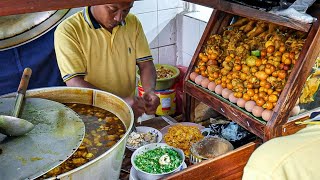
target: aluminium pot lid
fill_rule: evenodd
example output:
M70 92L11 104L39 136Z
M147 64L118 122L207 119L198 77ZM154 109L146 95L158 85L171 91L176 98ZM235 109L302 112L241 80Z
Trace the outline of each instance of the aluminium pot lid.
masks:
M65 10L60 10L40 12L23 14L6 16L0 16L0 51L6 50L15 47L22 45L35 39L39 37L54 27L61 21L70 15L70 9L63 9Z
M81 144L85 134L85 126L79 115L63 104L50 100L38 98L26 98L20 117L27 120L35 125L34 129L25 135L17 137L9 137L0 133L0 169L1 179L34 179L44 174L58 166L70 157L78 148ZM14 107L15 98L0 98L0 114L10 115Z

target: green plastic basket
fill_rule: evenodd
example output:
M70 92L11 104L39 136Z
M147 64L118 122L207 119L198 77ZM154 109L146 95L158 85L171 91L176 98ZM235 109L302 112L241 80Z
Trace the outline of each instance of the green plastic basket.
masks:
M168 78L157 79L156 84L155 90L163 90L170 89L174 84L176 79L179 75L180 73L179 69L174 66L166 64L155 64L156 69L161 67L161 66L167 69L169 69L173 71L174 73L172 77ZM137 69L136 74L136 76L138 80L138 85L141 86L142 86L141 84L140 77L140 73L139 69Z

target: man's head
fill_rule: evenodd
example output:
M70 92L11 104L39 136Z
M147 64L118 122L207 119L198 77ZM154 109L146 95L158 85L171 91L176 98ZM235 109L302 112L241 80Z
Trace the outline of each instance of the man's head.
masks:
M118 3L101 5L93 6L92 8L92 12L97 21L105 28L109 30L111 30L116 26L122 22L126 17L133 5L133 2L124 2L122 3Z

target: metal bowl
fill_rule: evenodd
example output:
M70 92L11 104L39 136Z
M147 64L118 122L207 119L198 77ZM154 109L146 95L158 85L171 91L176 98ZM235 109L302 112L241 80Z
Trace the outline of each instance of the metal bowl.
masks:
M179 171L183 169L183 166L185 158L183 151L180 149L172 147L164 143L153 143L141 147L139 148L135 151L134 152L131 157L131 163L133 167L136 171L137 172L137 176L139 179L148 180L152 180L159 179L172 174ZM182 161L180 165L177 168L170 172L159 174L153 174L145 172L139 169L134 162L136 156L142 154L146 152L154 149L160 147L165 148L163 147L171 148L178 152L178 153L182 159Z
M138 126L136 127L137 131L137 132L144 133L150 132L151 133L156 135L156 142L153 143L158 143L162 140L162 136L163 137L161 132L158 130L154 128L145 126ZM140 147L133 147L129 145L128 146L128 142L126 146L129 150L134 151ZM146 143L149 144L151 143Z
M204 139L198 142L193 144L190 149L191 154L190 155L190 162L193 164L195 164L207 159L214 158L221 155L233 150L234 148L232 144L228 141L222 138L218 137L205 137Z

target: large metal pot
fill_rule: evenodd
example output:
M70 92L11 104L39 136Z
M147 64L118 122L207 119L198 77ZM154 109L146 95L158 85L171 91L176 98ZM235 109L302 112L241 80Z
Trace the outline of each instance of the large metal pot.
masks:
M110 93L102 91L85 88L65 87L53 87L51 88L43 88L31 90L27 91L26 97L34 97L47 99L55 101L62 103L77 103L91 105L107 110L112 113L116 115L124 124L127 130L124 136L110 149L98 157L91 161L73 170L58 176L57 179L78 179L76 180L85 179L117 179L119 178L121 166L125 149L126 141L133 124L134 120L134 116L131 107L127 104L120 98ZM8 94L10 95L5 95L6 98L14 95L12 94Z
M38 38L53 28L63 20L81 9L79 8L72 9L68 9L49 11L31 13L15 15L5 16L0 16L0 51L6 50L12 48L17 47Z

